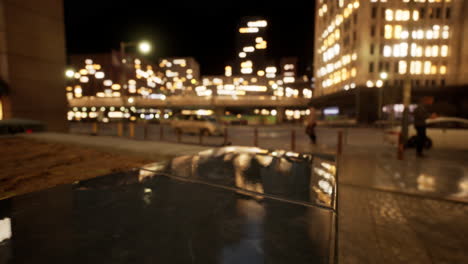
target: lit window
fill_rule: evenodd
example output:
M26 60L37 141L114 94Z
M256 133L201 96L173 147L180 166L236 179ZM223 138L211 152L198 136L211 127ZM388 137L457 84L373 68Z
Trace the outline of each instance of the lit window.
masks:
M393 28L391 25L385 25L385 33L384 35L386 39L390 39L392 38Z
M256 43L260 43L264 40L263 39L262 37L258 37L254 40L256 40Z
M103 79L105 76L104 72L96 72L95 74L95 78L98 79Z
M403 10L396 10L395 15L395 20L400 21L404 20L403 19Z
M399 74L406 74L407 70L407 65L406 61L399 61L398 67L399 69Z
M424 74L428 75L429 74L431 73L431 62L429 61L425 61L424 64Z
M437 57L438 56L439 48L437 45L433 45L432 48L432 55L433 57Z
M444 26L443 29L442 36L444 39L448 39L449 37L449 26Z
M445 65L441 65L443 66L440 66L440 74L446 74L447 72L447 67Z
M240 52L239 55L240 58L245 58L246 57L246 53L244 52Z
M413 19L414 21L418 21L419 19L419 11L415 10L414 12L413 10Z
M249 47L244 47L243 50L245 52L252 52L256 49L252 46L247 46Z
M431 46L426 46L425 51L425 56L427 57L431 57L432 55L432 50Z
M407 31L402 31L401 34L401 39L408 39L409 35L409 32Z
M390 57L392 53L392 49L391 46L387 45L385 45L383 51L384 56L386 57Z
M255 27L247 27L242 28L239 28L239 32L242 33L258 33L259 31L259 29Z
M436 74L437 72L437 66L433 65L431 67L431 74Z
M441 56L443 57L447 57L448 55L448 45L442 45L441 50Z
M394 36L396 39L400 39L401 38L402 26L400 25L395 25L394 30Z
M421 74L422 70L422 62L420 61L411 61L410 68L410 73L413 74Z
M426 33L426 39L433 39L433 31L431 30L427 30Z
M393 10L389 9L388 8L385 12L385 17L387 21L393 21Z

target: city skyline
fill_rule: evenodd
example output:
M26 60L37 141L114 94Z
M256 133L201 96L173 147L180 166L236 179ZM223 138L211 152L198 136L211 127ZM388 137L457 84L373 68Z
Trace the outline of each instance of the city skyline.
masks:
M117 49L120 41L134 41L145 39L154 43L155 49L151 55L151 59L166 57L194 57L202 66L202 74L211 75L223 74L225 65L235 56L235 44L236 32L242 17L251 16L257 16L264 17L274 29L267 34L270 44L267 58L277 58L295 56L300 58L299 69L301 73L308 67L312 66L314 18L313 12L314 2L306 3L294 0L292 4L281 6L263 1L252 3L244 1L234 3L230 2L225 3L221 6L204 1L195 6L184 1L175 3L163 3L159 8L163 8L168 11L161 14L152 13L155 7L142 5L126 8L104 1L97 3L92 3L93 8L87 8L92 4L85 1L78 3L70 1L65 1L65 17L67 48L67 54L94 53L107 52L111 49ZM120 18L128 16L124 21Z

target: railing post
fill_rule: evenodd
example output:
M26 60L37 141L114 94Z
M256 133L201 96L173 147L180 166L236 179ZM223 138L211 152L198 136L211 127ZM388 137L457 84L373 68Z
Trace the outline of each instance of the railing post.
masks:
M164 138L164 128L163 124L160 123L160 140L162 141Z
M403 140L401 132L399 133L398 134L398 139L397 152L397 156L398 160L403 160L404 158L404 147Z
M135 136L135 123L131 122L130 124L129 122L129 137L133 139Z
M228 143L228 129L226 126L224 129L224 140L223 145L227 145Z
M177 142L180 143L181 143L182 139L182 131L179 129L177 129Z
M124 123L121 122L117 123L117 135L120 137L124 136L123 135L123 124Z
M142 139L147 140L148 136L148 124L146 123L144 123L144 138Z
M296 133L295 129L292 129L291 132L291 150L294 152L296 149Z
M98 123L96 122L94 122L92 128L92 133L93 135L97 135L98 133Z
M203 145L203 131L200 131L199 134L199 145Z
M258 130L256 126L254 129L254 146L257 147L258 147Z
M341 155L342 154L343 138L343 131L341 130L339 130L337 136L338 136L337 141L337 155Z

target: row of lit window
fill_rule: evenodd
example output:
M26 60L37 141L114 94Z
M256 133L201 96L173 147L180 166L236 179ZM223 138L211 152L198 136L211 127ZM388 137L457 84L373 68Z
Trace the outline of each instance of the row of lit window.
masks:
M452 1L450 0L414 0L414 2L421 3L426 3L424 2L433 3L440 3L446 1L444 2L449 3ZM404 3L406 3L410 2L410 0L403 0ZM371 0L372 2L376 2L376 0Z
M447 67L446 65L442 65L438 67L430 61L411 61L410 64L410 74L414 75L418 75L422 74L427 75L439 74L444 75L447 73ZM408 69L408 65L406 61L399 61L398 68L398 69L399 74L406 74Z
M429 57L436 57L440 56L443 57L447 57L449 49L448 50L448 45L440 45L440 49L438 45L428 45L424 47L420 45L413 43L411 46L411 57L423 57L421 56ZM408 54L408 43L402 43L393 45L393 47L389 45L385 45L383 49L383 55L386 57L406 57Z
M187 63L185 59L174 59L172 62L165 59L164 60L163 59L159 65L162 68L166 67L169 68L173 66L174 65L179 65L181 67L186 67L187 65Z
M323 42L323 44L319 50L319 53L321 53L326 50L329 46L331 46L340 39L341 34L340 33L340 29L336 29L333 33L328 36Z
M434 25L432 29L424 30L421 29L417 30L413 30L411 35L413 39L449 39L449 31L450 30L449 26L443 26L442 31L440 25ZM409 35L408 30L403 29L402 25L384 25L384 35L385 39L408 39Z
M328 62L330 60L334 58L340 54L340 45L338 44L336 44L334 45L328 49L323 53L323 60L324 62Z
M357 54L353 52L352 56L351 54L347 54L341 57L338 61L330 63L322 67L318 70L318 77L321 77L327 75L325 74L330 74L337 70L338 70L347 65L352 61L358 60L357 59Z
M333 73L328 76L328 78L322 81L322 87L325 88L338 84L352 78L356 77L357 73L357 71L355 67L354 67L349 70L346 68L344 68Z
M359 1L355 1L352 5L351 2L343 11L341 14L336 15L334 20L332 20L331 24L325 29L321 36L324 40L330 33L334 32L335 28L339 26L343 23L344 19L348 18L354 11L355 10L360 7ZM319 14L320 16L320 11Z
M411 11L409 10L403 10L399 9L395 10L390 9L386 9L385 12L385 20L388 21L406 21L410 20L411 15ZM418 10L414 10L412 13L412 17L413 21L418 21L420 16L419 17L419 12Z

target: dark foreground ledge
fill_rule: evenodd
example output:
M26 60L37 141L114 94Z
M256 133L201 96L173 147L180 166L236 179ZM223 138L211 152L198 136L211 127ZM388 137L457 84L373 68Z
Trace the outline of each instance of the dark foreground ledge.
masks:
M251 148L228 147L194 155L177 158L167 163L152 164L141 169L107 176L0 201L0 264L9 263L335 263L336 201L336 164L332 157L320 157Z

